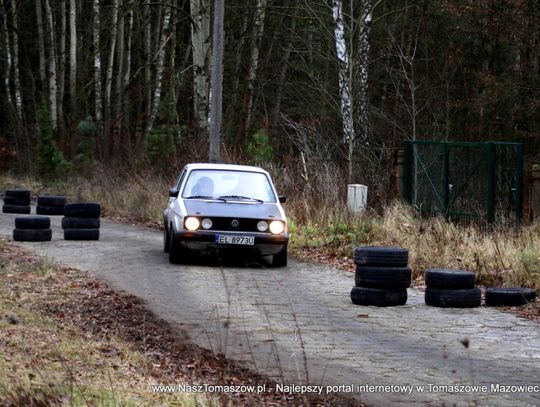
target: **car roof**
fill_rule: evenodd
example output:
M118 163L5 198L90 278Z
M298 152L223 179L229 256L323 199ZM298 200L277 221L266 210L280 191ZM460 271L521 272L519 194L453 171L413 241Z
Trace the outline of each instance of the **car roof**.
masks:
M198 169L220 170L243 171L257 172L261 173L268 174L268 172L260 167L241 165L232 164L210 163L190 163L185 166L185 169L189 171L191 170Z

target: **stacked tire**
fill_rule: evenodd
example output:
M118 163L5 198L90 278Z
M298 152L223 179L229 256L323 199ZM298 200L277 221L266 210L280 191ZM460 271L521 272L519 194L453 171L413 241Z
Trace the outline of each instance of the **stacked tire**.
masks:
M64 231L64 240L99 240L100 233L100 220L101 208L99 203L87 202L81 202L77 203L69 203L64 206L64 217L62 220L62 227Z
M444 269L427 269L425 273L426 290L425 293L425 303L431 306L447 308L472 308L481 306L481 290L475 286L475 277L474 273L466 270Z
M30 203L30 191L26 189L11 189L5 191L4 203L2 209L2 213L26 214L30 214L31 210Z
M411 284L411 271L408 265L408 250L403 248L368 246L355 248L354 259L356 265L355 280L355 285L351 291L351 299L354 304L359 305L384 306L395 306L404 305L407 300L407 289Z
M31 241L35 242L50 241L52 237L52 231L50 228L50 218L43 216L30 216L26 217L19 217L15 218L15 228L13 231L13 241Z
M525 305L536 300L537 295L535 289L520 287L491 287L486 289L485 298L485 306L520 306Z
M66 203L66 198L62 196L38 196L37 200L36 213L40 215L64 215L64 207Z

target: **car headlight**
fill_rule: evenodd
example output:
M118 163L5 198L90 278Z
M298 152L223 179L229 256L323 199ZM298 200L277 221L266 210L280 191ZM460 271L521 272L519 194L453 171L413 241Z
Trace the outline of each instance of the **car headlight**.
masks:
M272 221L269 226L271 234L279 234L283 232L285 228L284 223L280 221Z
M262 220L257 223L257 229L261 232L265 232L268 228L268 223L266 221Z
M204 229L208 229L212 228L213 224L212 220L208 218L206 218L202 220L202 226Z
M187 217L184 222L186 229L191 230L189 231L194 231L198 229L200 225L200 221L195 217Z

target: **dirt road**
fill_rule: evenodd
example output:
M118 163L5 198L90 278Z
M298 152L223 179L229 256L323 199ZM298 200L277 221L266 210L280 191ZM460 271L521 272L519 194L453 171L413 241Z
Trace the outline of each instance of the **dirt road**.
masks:
M370 405L423 405L540 406L540 324L489 308L465 309L442 309L425 306L421 291L410 289L408 304L402 307L382 308L353 306L348 295L354 283L353 275L325 266L291 261L287 268L277 269L229 264L216 265L205 260L192 265L171 265L162 251L162 234L153 230L103 220L100 241L86 242L63 241L59 217L53 217L53 242L18 244L61 263L86 271L109 282L112 286L141 297L152 311L175 325L196 344L244 362L253 370L269 375L283 385L334 385ZM10 237L16 215L0 214L0 236ZM279 391L301 390L283 386ZM323 387L322 392L338 389Z

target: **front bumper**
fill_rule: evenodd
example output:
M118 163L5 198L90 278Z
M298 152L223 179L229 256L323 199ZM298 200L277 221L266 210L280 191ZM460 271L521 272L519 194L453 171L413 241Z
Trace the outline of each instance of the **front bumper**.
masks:
M193 250L222 249L231 249L251 251L259 253L262 255L273 255L277 253L287 246L289 238L288 235L271 235L267 233L242 232L214 231L206 231L201 230L197 231L184 231L176 232L175 236L175 240L186 248ZM219 244L216 241L218 235L245 236L254 236L254 245Z

